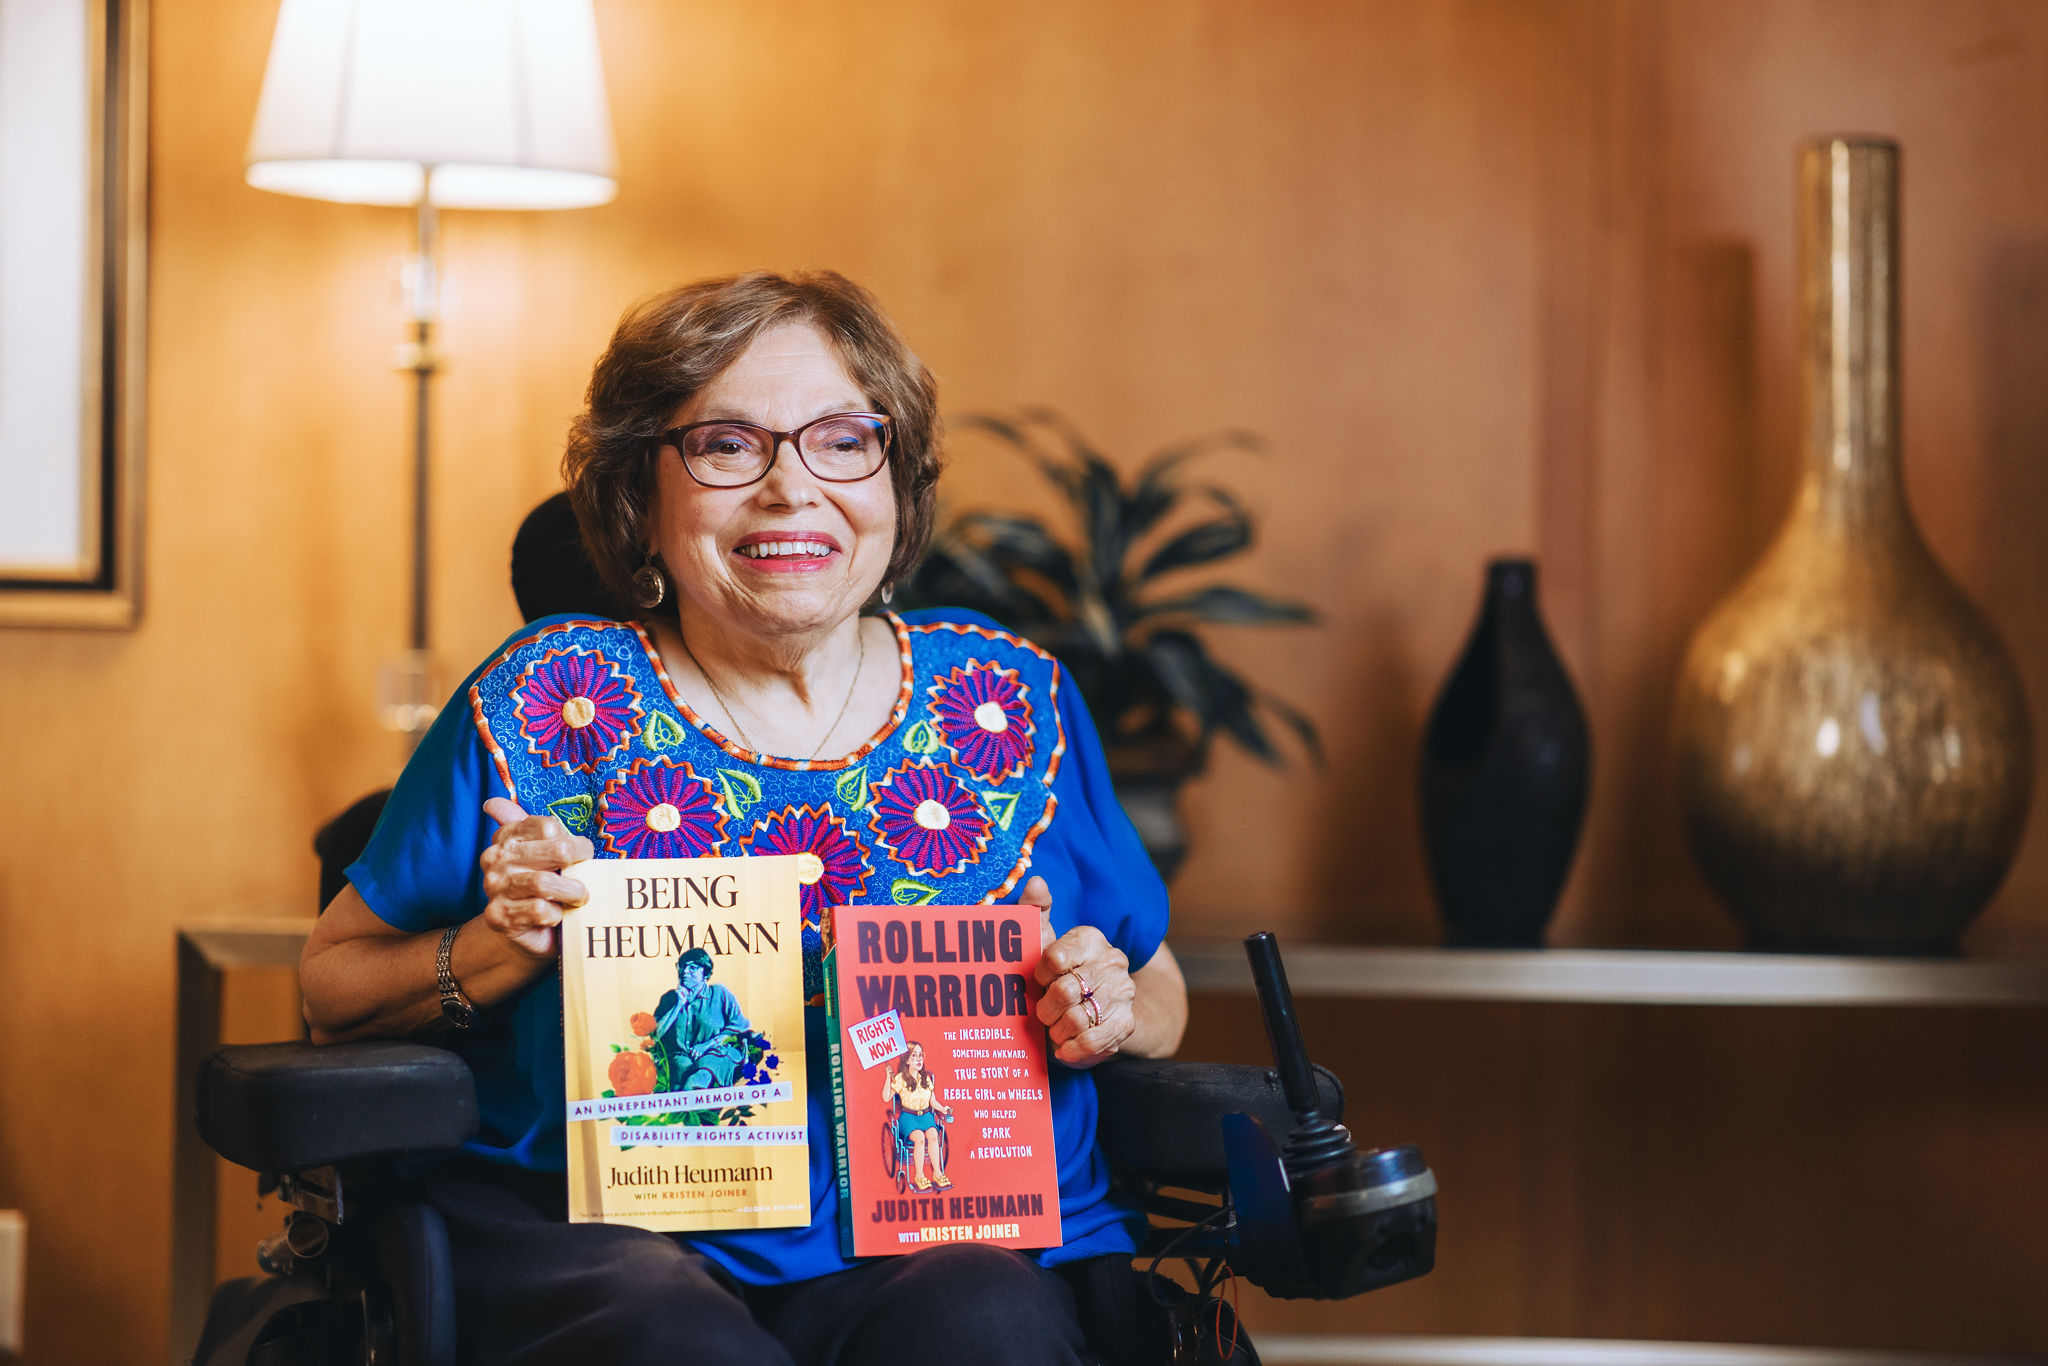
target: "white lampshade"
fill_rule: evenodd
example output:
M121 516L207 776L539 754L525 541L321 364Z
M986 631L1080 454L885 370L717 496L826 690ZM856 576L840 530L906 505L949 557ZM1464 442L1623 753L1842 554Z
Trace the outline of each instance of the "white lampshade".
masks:
M459 208L542 209L583 207L607 202L616 195L614 148L591 0L282 0L247 158L246 182L259 189L342 202L412 206L427 194L435 205Z

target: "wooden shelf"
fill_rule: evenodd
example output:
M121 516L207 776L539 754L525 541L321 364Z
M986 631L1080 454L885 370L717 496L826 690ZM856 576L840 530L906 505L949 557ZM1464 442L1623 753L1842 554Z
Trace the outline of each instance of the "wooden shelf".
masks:
M1282 946L1291 986L1301 996L1616 1004L2048 1007L2048 961L1985 959L1923 960L1704 952L1576 949L1497 951L1294 944ZM1772 1366L2016 1366L2025 1359L1964 1354L1607 1340L1272 1333L1259 1336L1261 1358L1275 1366ZM254 917L186 925L179 930L179 1112L192 1114L191 1082L199 1055L218 1038L219 982L230 969L295 965L313 920L299 917ZM215 1164L187 1120L177 1130L178 1199L173 1221L178 1263L197 1270L174 1278L174 1316L187 1339L196 1336L210 1286ZM1234 940L1192 940L1173 944L1191 990L1250 993L1251 983L1241 944Z
M1943 1352L1761 1346L1757 1345L1586 1339L1429 1336L1360 1336L1260 1334L1255 1344L1263 1361L1273 1366L2019 1366L2036 1358Z
M2048 961L2005 959L1897 959L1756 953L1575 949L1493 950L1297 944L1281 945L1290 985L1299 996L1654 1005L2048 1007ZM1240 942L1226 940L1191 940L1172 944L1192 991L1249 992L1252 984Z
M215 1283L217 1199L220 1162L200 1138L195 1125L198 1066L204 1054L220 1042L222 994L226 973L246 968L295 968L315 921L312 916L250 916L214 919L181 926L176 931L176 1019L174 1045L176 1104L173 1149L170 1364L181 1366L196 1345Z

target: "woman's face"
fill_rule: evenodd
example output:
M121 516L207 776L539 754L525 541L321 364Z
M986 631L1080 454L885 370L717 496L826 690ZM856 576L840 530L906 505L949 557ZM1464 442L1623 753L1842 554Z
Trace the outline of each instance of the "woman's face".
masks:
M674 447L661 447L657 467L657 494L648 532L683 602L732 630L772 637L824 631L853 616L879 586L894 549L896 503L888 466L858 483L830 483L813 477L786 441L765 478L741 488L707 488L691 478ZM771 327L672 418L672 425L733 418L780 431L792 431L814 419L832 413L874 410L824 335L807 321Z
M686 994L695 994L702 986L706 978L705 971L702 965L695 962L687 963L681 970L680 981Z
M913 1044L909 1048L906 1060L906 1067L913 1072L921 1072L924 1067L924 1051L921 1045Z

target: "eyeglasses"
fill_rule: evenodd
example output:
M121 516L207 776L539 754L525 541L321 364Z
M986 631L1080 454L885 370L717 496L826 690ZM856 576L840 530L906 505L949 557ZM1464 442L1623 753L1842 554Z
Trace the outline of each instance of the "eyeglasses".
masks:
M663 432L659 444L676 448L689 475L701 485L725 488L746 486L767 477L784 441L791 442L806 470L823 482L852 483L871 477L882 467L893 440L890 417L871 413L839 413L820 417L791 432L780 432L755 424L729 420L693 423Z

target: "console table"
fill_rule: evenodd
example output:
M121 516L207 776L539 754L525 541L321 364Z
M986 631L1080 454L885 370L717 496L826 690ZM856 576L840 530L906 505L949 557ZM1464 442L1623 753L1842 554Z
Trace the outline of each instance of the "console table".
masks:
M2048 1007L2048 961L1895 959L1755 953L1577 949L1489 950L1309 945L1282 946L1290 986L1297 995L1397 999L1445 999L1627 1005ZM1249 992L1253 989L1242 947L1237 941L1175 940L1173 946L1191 991Z
M1297 997L1399 1000L1740 1007L1940 1007L2036 1009L2048 1006L2048 961L1997 959L1898 959L1705 951L1568 949L1492 950L1303 944L1282 945L1289 986ZM1779 1347L1711 1343L1496 1337L1261 1333L1257 1343L1262 1360L1274 1366L1695 1366L1981 1366L2032 1359L1975 1354ZM1250 994L1253 988L1242 944L1235 940L1173 940L1190 992Z
M169 1353L170 1366L185 1366L198 1340L212 1291L215 1266L219 1161L196 1132L196 1082L200 1059L220 1042L222 992L227 974L243 968L295 969L315 920L310 917L263 917L216 920L180 926L176 932L176 1000L174 1054L176 1110L173 1129L173 1187Z
M1715 952L1558 949L1498 951L1293 944L1283 949L1291 989L1299 996L1639 1005L2048 1008L2048 962L2003 960L1901 960ZM303 916L207 921L177 929L176 1096L170 1360L180 1366L196 1341L212 1286L218 1169L192 1123L199 1058L219 1042L221 990L227 974L240 969L294 967L313 922ZM1273 1333L1260 1336L1259 1352L1270 1366L1808 1366L2015 1366L2028 1359L1967 1354L1578 1339ZM1191 992L1249 993L1253 988L1240 942L1196 939L1173 943Z

